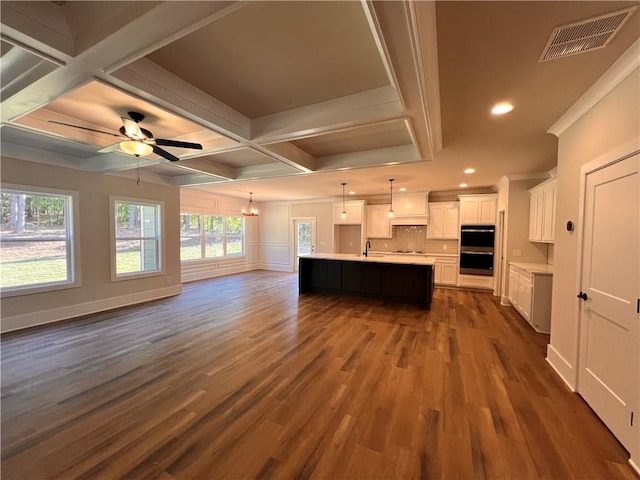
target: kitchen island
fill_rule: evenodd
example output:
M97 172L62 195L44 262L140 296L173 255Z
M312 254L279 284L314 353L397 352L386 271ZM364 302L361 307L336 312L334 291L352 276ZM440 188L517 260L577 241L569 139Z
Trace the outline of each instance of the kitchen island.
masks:
M321 292L368 296L372 297L411 302L417 302L429 310L432 298L434 283L434 258L418 255L393 255L371 254L367 256L351 254L315 254L299 258L299 294Z

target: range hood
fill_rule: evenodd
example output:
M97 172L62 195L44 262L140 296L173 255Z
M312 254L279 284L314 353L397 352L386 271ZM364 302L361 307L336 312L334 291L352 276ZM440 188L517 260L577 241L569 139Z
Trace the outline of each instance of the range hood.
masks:
M428 215L403 215L401 216L396 216L390 219L390 225L400 225L409 226L413 225L420 226L424 226L428 224Z

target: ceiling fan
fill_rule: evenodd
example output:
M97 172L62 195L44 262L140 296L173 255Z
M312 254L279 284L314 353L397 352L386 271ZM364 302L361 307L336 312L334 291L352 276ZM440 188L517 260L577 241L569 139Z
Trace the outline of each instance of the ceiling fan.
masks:
M113 136L122 140L121 142L111 145L99 150L100 153L110 152L119 149L137 157L149 155L153 152L162 157L173 162L181 160L179 158L159 146L174 147L203 150L202 144L172 140L155 138L151 131L140 127L139 124L146 116L138 112L132 111L128 113L128 117L121 117L123 125L119 130L120 135L90 128L56 121L50 120L48 122L70 127Z

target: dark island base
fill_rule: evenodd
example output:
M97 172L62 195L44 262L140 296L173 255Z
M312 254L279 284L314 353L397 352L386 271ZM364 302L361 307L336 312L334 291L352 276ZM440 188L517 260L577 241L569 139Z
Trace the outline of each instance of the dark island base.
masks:
M319 292L337 293L351 295L360 295L393 300L420 303L425 309L430 309L434 286L432 265L422 265L323 259L300 257L299 262L299 294Z

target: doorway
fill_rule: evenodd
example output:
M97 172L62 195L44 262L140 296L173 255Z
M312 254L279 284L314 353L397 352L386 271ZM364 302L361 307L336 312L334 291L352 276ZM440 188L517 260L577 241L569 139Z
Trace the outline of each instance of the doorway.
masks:
M638 427L640 402L640 377L638 373L638 360L640 356L640 255L638 246L640 242L640 153L603 166L589 166L583 168L581 204L582 215L581 243L582 251L579 278L580 291L578 295L580 322L579 334L578 391L600 418L633 456L640 449Z
M316 237L315 218L296 218L293 220L294 240L294 257L293 259L294 271L298 271L298 258L315 253Z

